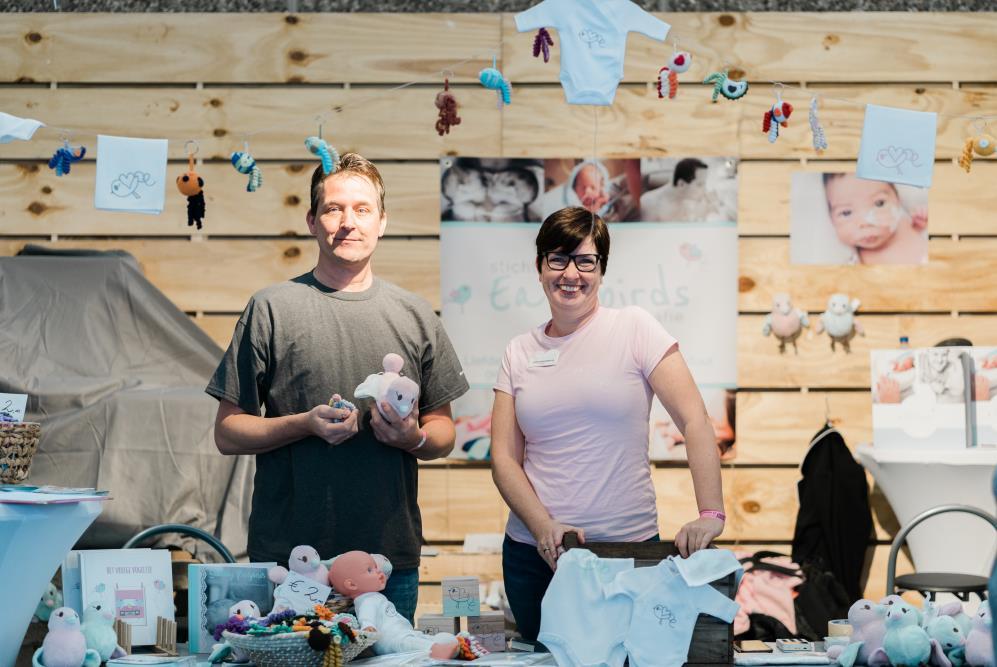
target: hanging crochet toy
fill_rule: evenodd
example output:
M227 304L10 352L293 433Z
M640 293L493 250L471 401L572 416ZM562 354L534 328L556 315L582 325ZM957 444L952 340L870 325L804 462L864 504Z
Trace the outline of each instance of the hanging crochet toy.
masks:
M857 299L850 299L846 294L836 293L829 298L827 310L821 314L816 327L816 333L820 334L826 331L829 337L832 353L836 348L836 343L841 345L846 353L850 353L850 342L857 335L865 336L864 329L855 318L855 314L861 302Z
M187 226L195 226L199 230L201 229L206 208L203 191L204 181L194 170L194 152L188 152L188 171L177 177L176 182L179 192L187 197Z
M809 327L809 319L806 312L794 307L788 293L776 293L773 298L773 309L766 317L763 326L762 332L764 336L772 335L779 340L779 354L785 354L787 344L791 344L798 355L797 341L804 327Z
M968 173L970 172L972 163L974 158L974 154L985 157L994 154L997 144L994 137L989 134L981 132L976 137L968 138L958 161L959 165Z
M765 112L762 126L763 132L768 134L768 139L769 143L774 143L777 139L779 135L779 126L786 127L788 124L788 120L793 110L792 104L779 100L770 110Z
M535 37L533 44L533 56L538 57L542 54L545 63L549 62L550 54L550 49L554 44L553 40L549 32L544 28L540 28Z
M809 120L812 136L812 141L814 149L818 155L822 154L827 149L828 145L825 133L817 114L818 103L815 95L810 102Z
M676 51L670 59L668 64L659 70L656 87L659 99L675 99L677 92L679 83L677 75L685 72L691 67L691 54L684 51ZM664 82L667 79L668 84L666 92Z
M717 103L719 94L730 100L736 100L741 98L747 93L749 86L748 81L740 81L729 78L727 68L720 72L714 72L710 74L703 80L703 84L713 84L712 102Z
M457 115L458 104L454 96L449 90L449 80L445 78L444 90L438 93L435 100L435 105L439 110L439 116L435 126L436 130L441 137L445 134L449 134L451 126L461 124L461 118Z
M493 66L480 71L479 76L479 80L484 87L498 91L500 100L499 107L503 104L507 105L511 104L511 84L496 67L496 61L493 56Z
M240 173L249 176L246 190L249 192L254 192L260 188L262 184L262 174L255 160L247 150L243 152L233 152L231 159L233 167Z
M327 175L337 170L340 157L336 149L326 142L319 136L311 136L305 139L305 145L311 153L318 155L321 161L323 172Z
M55 170L57 176L60 177L70 173L71 164L79 161L83 159L86 153L86 148L80 145L78 152L74 152L69 144L68 140L64 140L63 146L56 150L48 163L49 168Z

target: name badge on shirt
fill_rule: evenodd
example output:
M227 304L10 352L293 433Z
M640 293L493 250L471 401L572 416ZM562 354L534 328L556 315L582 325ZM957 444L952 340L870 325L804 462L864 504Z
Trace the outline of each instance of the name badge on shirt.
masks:
M547 367L556 365L559 355L559 351L555 349L545 351L535 354L530 361L529 367Z

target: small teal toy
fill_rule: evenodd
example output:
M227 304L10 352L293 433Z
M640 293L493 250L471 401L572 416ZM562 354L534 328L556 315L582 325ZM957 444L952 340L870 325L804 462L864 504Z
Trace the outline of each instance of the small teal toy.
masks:
M493 56L493 66L480 71L479 76L479 80L484 87L498 91L500 102L500 106L503 104L507 105L511 104L511 84L496 67L496 60Z
M82 632L86 640L87 648L95 650L99 653L102 663L111 658L123 657L127 653L117 644L117 635L113 627L114 615L110 608L105 608L97 602L88 606L83 612L83 621L81 625Z
M338 153L335 148L330 145L319 136L311 136L305 139L305 145L311 153L318 155L321 161L323 172L327 175L337 170L340 158Z
M63 146L57 149L48 163L48 167L54 170L58 177L69 174L72 163L82 160L86 154L86 148L81 145L77 151L73 151L67 140L64 140Z
M74 610L68 607L60 607L52 612L48 624L48 632L41 647L33 654L32 667L99 667L101 660L99 653L95 650L87 648L86 640L80 628L80 617Z
M48 622L53 611L63 605L63 596L60 590L51 582L48 585L39 602L34 615L41 622Z
M937 641L930 639L924 629L918 625L918 613L915 608L901 600L892 603L889 607L884 621L886 632L883 642L883 647L870 657L870 662L877 662L885 656L893 667L918 667L929 662L940 667L952 667Z
M262 174L255 160L247 150L243 152L234 152L231 157L231 161L235 169L240 173L249 176L247 187L247 192L254 192L262 186Z
M744 96L748 91L749 85L747 81L740 81L729 78L727 68L720 72L715 72L711 73L703 80L703 84L713 84L712 102L716 103L720 95L729 100L737 100Z

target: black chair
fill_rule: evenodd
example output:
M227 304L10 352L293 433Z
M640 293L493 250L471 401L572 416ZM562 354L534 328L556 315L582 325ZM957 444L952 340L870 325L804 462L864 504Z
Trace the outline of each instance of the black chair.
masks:
M150 538L162 534L175 533L199 539L211 546L222 558L227 563L235 563L236 559L226 547L214 536L199 528L183 524L160 524L144 530L135 535L124 544L123 549L133 548Z
M886 595L906 591L916 591L929 600L939 593L951 593L963 601L967 601L970 594L974 593L982 600L986 599L988 582L987 577L958 573L918 572L896 577L896 563L900 548L913 528L928 518L945 513L955 512L975 515L988 522L997 532L997 519L984 511L975 507L963 505L943 505L924 511L902 527L892 543L887 566Z

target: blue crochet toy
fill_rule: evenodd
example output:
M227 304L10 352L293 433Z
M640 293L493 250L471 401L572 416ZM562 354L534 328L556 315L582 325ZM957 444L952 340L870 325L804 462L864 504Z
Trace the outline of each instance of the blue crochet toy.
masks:
M254 158L247 152L234 152L231 157L231 161L235 169L242 174L249 175L248 183L246 188L248 192L254 192L260 188L262 184L262 174Z
M82 160L86 154L86 150L84 146L80 146L78 153L74 153L69 145L66 141L63 146L57 149L48 163L49 168L55 170L56 175L60 177L70 173L71 164Z
M327 175L337 170L340 157L336 149L321 138L317 136L311 136L305 139L305 145L311 153L318 155L321 161L324 174Z
M337 409L345 409L351 412L356 410L356 406L348 400L343 399L336 393L332 398L329 403L330 406ZM333 422L338 423L344 421L344 419L334 419Z
M703 84L713 84L712 101L715 104L718 100L718 96L723 95L726 99L733 100L739 99L747 93L749 86L748 81L740 81L729 78L727 68L720 72L715 72L711 73L704 79Z
M496 67L496 61L493 57L493 67L482 69L479 75L479 80L484 87L498 91L500 98L500 106L503 104L507 105L511 104L511 84Z

